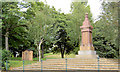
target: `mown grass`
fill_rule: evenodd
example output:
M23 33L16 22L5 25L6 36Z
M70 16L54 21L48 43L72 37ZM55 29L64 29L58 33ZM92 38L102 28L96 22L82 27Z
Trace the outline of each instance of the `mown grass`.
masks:
M44 58L41 58L42 60L51 59L60 59L61 57L61 53L54 53L56 54L50 53L46 53L45 55L44 53ZM65 57L63 58L75 58L75 54L68 54L70 55L67 54L63 56ZM10 60L22 60L22 57L12 57L14 58L10 58ZM38 61L39 59L40 58L36 57L32 59L34 60L32 61Z
M44 55L44 56L53 55L53 53L47 53L45 54Z
M11 57L9 61L10 65L11 68L17 67L19 67L23 66L23 64L22 57L16 57L18 58L14 57L12 59ZM45 55L44 53L44 58L40 58L43 60L50 59L61 59L61 54L59 53L55 54L51 53L46 53ZM24 64L25 65L26 65L38 62L39 61L38 57L34 58L33 57L33 61L26 61L25 59ZM63 58L75 58L75 54L68 54L70 55L67 54L63 56L65 57Z
M66 58L75 58L75 54L68 54L70 55L66 54L65 57Z
M23 66L23 61L15 60L9 60L10 66L11 67L18 67ZM24 61L24 65L33 64L31 63L36 63L38 61Z

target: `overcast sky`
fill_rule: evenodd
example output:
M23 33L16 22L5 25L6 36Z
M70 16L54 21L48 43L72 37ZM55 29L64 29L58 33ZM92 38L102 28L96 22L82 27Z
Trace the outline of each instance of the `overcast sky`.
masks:
M54 6L56 9L56 10L61 9L61 12L68 13L70 13L70 6L73 0L46 0L47 1L47 4L51 6L50 7ZM101 4L100 0L88 0L88 5L90 5L91 11L93 15L94 20L95 19L99 16L97 15L100 15L101 9L100 10ZM44 2L45 0L41 0L39 0ZM80 0L78 0L78 1L79 1Z

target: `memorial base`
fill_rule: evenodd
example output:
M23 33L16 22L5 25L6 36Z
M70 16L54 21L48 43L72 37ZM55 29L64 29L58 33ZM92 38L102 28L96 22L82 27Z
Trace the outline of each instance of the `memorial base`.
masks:
M76 55L76 58L97 58L98 56L97 54L96 56L96 51L88 50L89 51L84 50L86 51L78 51L78 55Z

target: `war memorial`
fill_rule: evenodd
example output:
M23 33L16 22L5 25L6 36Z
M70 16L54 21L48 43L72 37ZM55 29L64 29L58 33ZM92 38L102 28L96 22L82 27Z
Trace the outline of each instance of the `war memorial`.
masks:
M78 51L78 55L75 57L80 58L97 58L96 52L92 43L92 31L93 27L91 26L89 21L88 18L88 13L85 14L85 19L82 26L80 26L82 35L82 39L80 47L80 51Z
M41 62L34 63L30 65L26 65L23 67L18 67L11 69L14 70L19 70L32 71L51 72L117 72L118 68L118 60L112 59L99 58L99 56L97 55L92 42L92 31L93 27L91 26L89 21L88 18L88 13L85 14L85 19L82 26L80 26L82 35L82 39L80 47L80 50L78 52L78 56L77 54L75 58L74 58L52 59L48 59L44 61L41 60Z

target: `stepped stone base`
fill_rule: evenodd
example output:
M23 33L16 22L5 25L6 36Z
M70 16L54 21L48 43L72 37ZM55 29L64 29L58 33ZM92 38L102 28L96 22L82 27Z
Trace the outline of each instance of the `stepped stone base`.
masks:
M96 56L96 51L90 50L87 51L87 50L83 51L78 51L78 55L76 55L76 58L97 58L98 56L97 54Z

